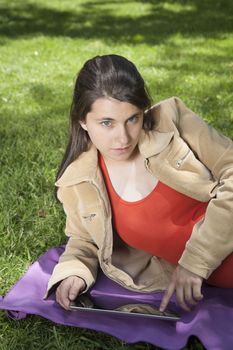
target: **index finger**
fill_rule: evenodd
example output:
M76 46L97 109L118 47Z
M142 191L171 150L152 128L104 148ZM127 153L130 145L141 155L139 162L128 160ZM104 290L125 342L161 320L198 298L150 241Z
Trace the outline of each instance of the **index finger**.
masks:
M159 308L159 311L163 312L166 308L169 302L171 297L175 290L175 285L172 281L172 283L170 283L166 291L165 292Z

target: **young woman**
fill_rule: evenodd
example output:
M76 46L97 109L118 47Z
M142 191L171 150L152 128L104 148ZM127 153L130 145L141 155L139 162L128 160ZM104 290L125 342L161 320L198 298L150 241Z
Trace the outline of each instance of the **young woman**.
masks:
M57 176L58 199L62 202L67 217L66 226L66 234L69 238L66 248L54 270L49 282L48 290L56 286L56 298L58 303L67 310L71 301L80 293L85 292L95 281L99 267L110 278L128 289L144 291L166 290L160 308L164 311L174 291L179 305L186 310L202 299L201 287L204 279L211 284L223 287L233 287L232 271L233 267L233 145L231 140L221 135L189 109L177 98L170 98L151 107L151 102L143 80L133 63L123 57L115 55L96 56L86 62L77 77L71 109L71 120L70 139Z

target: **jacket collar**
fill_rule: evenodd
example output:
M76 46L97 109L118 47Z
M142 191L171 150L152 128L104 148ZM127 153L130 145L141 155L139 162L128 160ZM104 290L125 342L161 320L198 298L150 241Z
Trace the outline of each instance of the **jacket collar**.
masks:
M55 184L56 186L61 187L71 186L78 183L86 181L95 182L95 179L99 177L98 158L98 154L97 150L93 144L88 151L82 153L77 160L73 161L67 168L59 180ZM145 159L156 155L163 151L167 147L173 136L174 132L170 132L162 133L158 131L154 131L146 132L143 129L139 142L139 150Z
M71 186L72 185L85 181L89 181L93 180L96 176L98 160L98 154L97 150L93 144L87 151L82 153L79 157L68 166L62 176L56 181L55 185L59 187Z
M174 132L160 132L156 130L147 132L146 133L143 129L138 145L140 153L142 154L144 158L149 158L156 155L160 153L167 147L171 140L174 134Z

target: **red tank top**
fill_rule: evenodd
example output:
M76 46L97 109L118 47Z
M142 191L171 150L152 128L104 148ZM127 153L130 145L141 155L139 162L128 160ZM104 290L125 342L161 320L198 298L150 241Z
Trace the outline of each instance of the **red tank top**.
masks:
M201 202L180 193L159 181L153 191L144 198L133 202L129 202L122 199L115 191L110 180L106 166L102 157L100 155L99 163L104 177L112 208L113 224L118 234L128 245L148 252L155 256L162 258L172 263L177 263L185 247L185 244L191 235L194 224L204 216L208 203Z

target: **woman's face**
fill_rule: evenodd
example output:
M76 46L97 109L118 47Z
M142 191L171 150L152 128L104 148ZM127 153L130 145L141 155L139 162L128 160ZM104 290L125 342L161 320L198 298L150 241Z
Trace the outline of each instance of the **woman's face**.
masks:
M106 159L114 161L125 161L131 158L132 155L136 153L138 141L139 139L143 124L143 111L137 107L127 102L122 102L112 98L99 98L93 103L91 111L87 115L85 121L80 123L83 129L87 131L92 142L102 155Z

